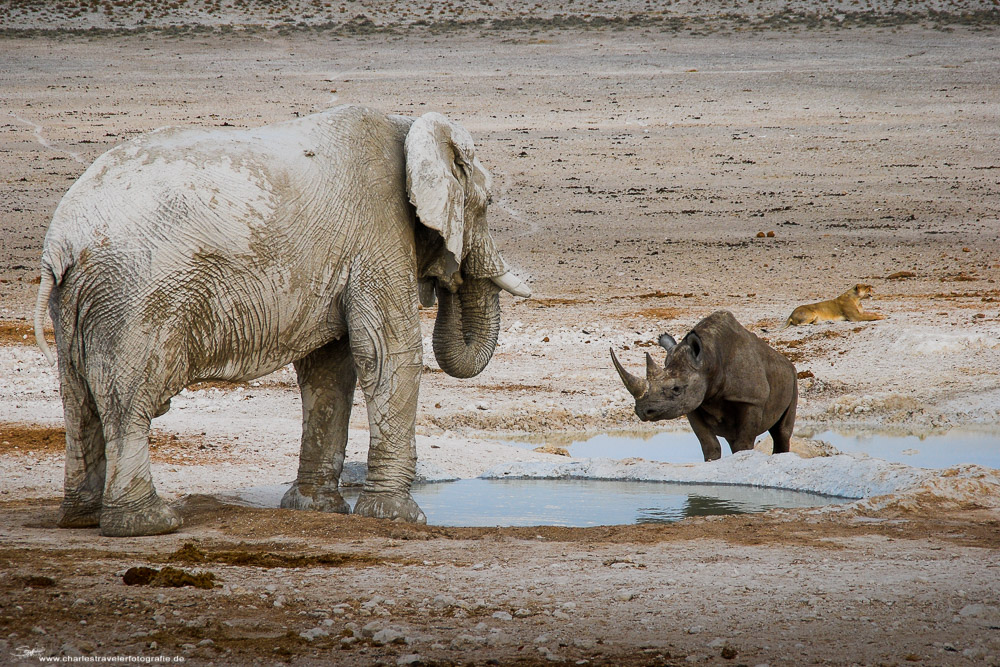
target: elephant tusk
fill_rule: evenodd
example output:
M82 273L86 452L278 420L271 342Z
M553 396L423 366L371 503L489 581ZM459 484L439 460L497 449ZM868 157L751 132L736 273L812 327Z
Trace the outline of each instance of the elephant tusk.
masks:
M500 276L492 278L494 283L506 291L516 296L527 298L531 296L530 288L519 278L509 271Z

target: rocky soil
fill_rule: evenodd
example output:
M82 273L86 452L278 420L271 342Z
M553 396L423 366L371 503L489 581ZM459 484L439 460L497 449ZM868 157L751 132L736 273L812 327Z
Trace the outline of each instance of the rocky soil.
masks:
M140 655L196 664L748 664L1000 664L997 506L989 489L827 509L688 520L668 526L474 529L400 526L362 519L239 507L218 499L223 490L293 478L300 409L288 369L251 384L190 387L155 425L154 474L161 493L178 502L187 523L177 535L126 541L54 528L61 478L61 413L54 374L31 344L30 324L42 238L58 199L93 159L115 144L165 124L251 127L349 102L401 113L443 112L467 126L497 183L490 223L507 260L533 287L530 301L506 297L498 352L482 376L461 382L439 372L427 345L418 430L420 461L457 476L475 476L497 461L559 458L502 443L527 436L557 445L581 433L685 428L685 424L639 426L607 355L612 345L636 372L663 330L679 336L703 316L723 307L793 360L801 373L798 432L806 435L832 426L928 433L958 426L994 429L1000 415L1000 256L997 252L1000 203L1000 56L996 3L698 3L572 2L529 9L520 3L202 2L103 4L0 3L0 411L0 663L37 664L39 657ZM795 305L835 297L859 281L875 287L866 308L888 316L883 321L778 329ZM187 574L211 573L212 588L126 585L122 577L131 567L171 568L150 583L183 583ZM365 459L365 418L359 403L352 425L350 460Z

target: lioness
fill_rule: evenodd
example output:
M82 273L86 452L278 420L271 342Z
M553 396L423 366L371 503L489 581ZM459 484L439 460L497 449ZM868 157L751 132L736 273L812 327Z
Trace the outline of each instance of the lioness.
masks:
M869 321L885 319L883 315L863 312L861 300L870 296L872 288L869 284L858 284L835 299L800 306L796 308L788 318L783 328L793 325L814 324L823 321Z

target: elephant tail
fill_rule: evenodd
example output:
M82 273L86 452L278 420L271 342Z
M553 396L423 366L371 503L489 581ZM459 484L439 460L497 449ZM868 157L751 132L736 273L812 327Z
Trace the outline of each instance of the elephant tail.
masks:
M34 328L36 343L50 365L55 364L55 359L49 347L44 335L43 325L50 297L55 285L55 277L48 266L43 265L37 300L34 313Z

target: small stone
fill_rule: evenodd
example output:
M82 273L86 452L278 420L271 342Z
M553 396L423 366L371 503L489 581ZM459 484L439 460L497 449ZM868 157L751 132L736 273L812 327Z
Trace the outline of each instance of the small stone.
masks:
M372 637L372 643L377 646L387 645L397 643L403 643L405 634L397 628L390 626L375 633Z
M397 665L413 665L420 664L422 661L421 655L415 653L413 654L409 654L403 655L398 658L396 662Z
M462 650L479 647L485 644L486 642L485 638L475 636L467 634L461 634L452 639L450 646L452 650Z
M510 621L514 618L510 613L502 611L497 611L492 614L491 617L498 620L505 621Z
M211 639L209 637L198 642L197 646L200 647L208 647L213 646L215 642Z
M438 595L433 599L432 603L434 607L438 608L442 608L455 605L457 600L453 597L448 595Z
M543 445L533 449L534 452L542 453L560 456L569 457L571 456L568 449L554 445Z
M65 656L77 657L82 656L82 652L74 646L68 643L64 643L60 649L60 655Z
M974 617L983 616L988 611L986 605L980 604L970 604L965 606L958 612L959 616L966 617L972 616Z
M630 601L635 598L635 593L631 591L625 590L620 590L615 592L614 599L618 601Z
M690 627L686 629L687 634L699 634L705 630L704 626L696 625Z
M319 637L328 637L330 633L326 628L317 627L299 633L299 636L308 641L312 641Z
M552 612L552 616L561 620L568 620L572 617L570 615L560 610L555 610Z
M531 610L524 608L520 608L514 612L513 616L517 618L525 618L533 616L535 614Z

